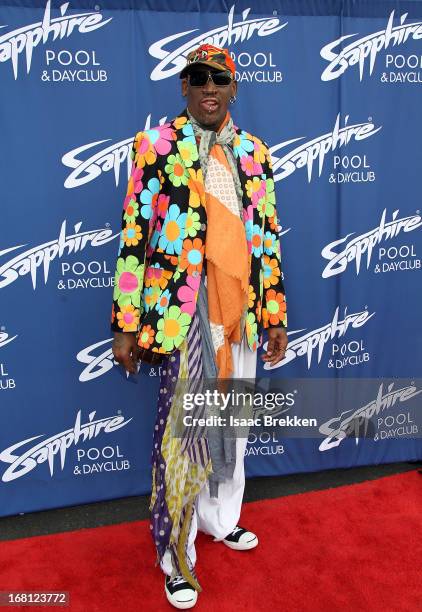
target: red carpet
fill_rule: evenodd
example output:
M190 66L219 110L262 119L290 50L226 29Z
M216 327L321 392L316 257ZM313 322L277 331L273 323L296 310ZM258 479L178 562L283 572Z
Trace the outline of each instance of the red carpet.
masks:
M422 476L413 471L360 484L247 504L243 508L241 523L259 533L260 545L250 552L235 552L200 533L197 542L199 557L198 576L203 588L196 609L200 612L216 612L257 611L316 612L329 610L414 612L421 609L422 584ZM0 543L0 590L70 590L71 612L141 612L174 610L164 598L162 573L154 566L154 553L146 520L110 526L4 542ZM13 610L47 610L40 606L19 607Z

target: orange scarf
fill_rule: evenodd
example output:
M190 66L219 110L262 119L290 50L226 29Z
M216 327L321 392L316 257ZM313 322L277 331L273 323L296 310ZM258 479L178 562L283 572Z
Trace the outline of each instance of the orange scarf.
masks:
M237 196L231 170L222 146L216 143L210 149L205 188L207 219L207 229L205 251L207 262L207 284L209 319L214 346L216 350L216 361L219 378L229 378L233 370L231 343L241 343L241 318L248 299L249 277L249 262L246 236L243 221L240 216ZM228 113L219 131L223 128L229 118Z

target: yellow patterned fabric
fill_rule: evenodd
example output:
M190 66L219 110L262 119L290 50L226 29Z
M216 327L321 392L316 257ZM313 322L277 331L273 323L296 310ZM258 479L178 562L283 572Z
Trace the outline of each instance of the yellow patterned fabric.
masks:
M188 452L182 450L182 438L175 436L175 432L181 432L180 422L184 415L183 402L183 395L186 391L189 378L188 357L188 339L185 339L180 348L178 378L174 392L171 398L171 403L161 444L161 454L165 463L165 501L172 527L168 545L176 562L176 567L188 582L197 590L202 590L190 569L186 557L186 544L191 524L193 507L196 497L207 481L211 470L211 461L204 466L190 459ZM158 493L156 485L155 471L158 466L153 466L153 486L151 498L150 509L152 511L156 502Z

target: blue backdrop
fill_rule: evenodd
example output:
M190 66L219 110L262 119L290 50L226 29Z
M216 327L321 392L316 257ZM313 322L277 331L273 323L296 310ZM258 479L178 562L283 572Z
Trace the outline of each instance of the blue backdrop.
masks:
M150 488L150 450L159 370L145 366L129 379L113 361L109 323L114 268L121 211L128 178L130 145L136 132L176 116L184 108L178 76L188 52L203 42L229 47L237 65L238 99L231 110L237 125L263 138L270 145L273 159L289 321L289 347L284 361L271 372L260 367L259 375L311 379L390 379L401 391L399 412L385 400L382 408L364 413L373 420L368 437L358 439L349 433L342 403L337 401L315 437L297 439L269 431L251 432L246 459L247 475L269 475L373 463L421 459L422 449L416 412L406 409L407 397L418 393L421 370L421 216L420 209L422 112L422 1L324 1L196 2L98 1L0 1L0 200L0 516L149 492ZM380 395L392 392L384 386Z

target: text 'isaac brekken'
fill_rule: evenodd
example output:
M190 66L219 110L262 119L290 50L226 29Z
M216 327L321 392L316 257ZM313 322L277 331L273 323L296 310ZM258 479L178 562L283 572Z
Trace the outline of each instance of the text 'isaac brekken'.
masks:
M228 426L235 427L253 427L257 426L292 427L317 427L317 420L314 418L298 418L297 416L289 417L291 416L277 417L268 415L252 418L242 418L231 415L227 417L213 415L208 417L200 418L189 415L185 415L183 419L183 424L188 427L224 427Z

